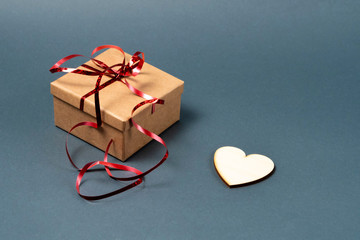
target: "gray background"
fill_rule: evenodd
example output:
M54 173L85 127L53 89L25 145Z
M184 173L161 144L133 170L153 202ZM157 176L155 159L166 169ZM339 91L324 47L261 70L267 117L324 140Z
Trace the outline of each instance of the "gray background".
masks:
M0 9L0 77L1 81L0 200L0 234L3 239L360 239L360 170L359 151L360 29L360 1L85 1L25 1L2 1ZM185 81L185 90L183 94L181 120L161 135L169 146L170 157L166 163L147 177L145 183L132 190L102 201L90 202L79 197L75 190L76 172L68 162L64 147L66 133L54 126L52 99L48 84L63 74L51 75L47 70L60 58L75 53L89 55L94 47L104 44L120 45L126 52L144 51L147 62ZM258 153L270 157L276 164L277 170L270 178L257 184L230 190L219 178L213 166L213 155L216 149L225 145L237 146L247 153ZM145 171L160 159L164 150L160 144L151 143L125 163ZM123 185L110 179L101 171L86 176L82 191L88 194L102 193ZM90 160L99 160L104 156L102 152L75 138L71 138L71 148L80 166ZM76 66L85 59L71 61L67 66Z

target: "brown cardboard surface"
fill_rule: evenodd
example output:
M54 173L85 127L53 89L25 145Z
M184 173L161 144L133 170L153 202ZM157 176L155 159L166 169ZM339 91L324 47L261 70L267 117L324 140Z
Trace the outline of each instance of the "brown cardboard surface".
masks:
M130 115L133 108L144 99L131 92L125 85L120 82L115 82L100 91L100 102L102 119L104 124L98 129L85 126L75 129L72 134L97 147L100 149L105 150L111 138L114 141L108 153L124 161L134 153L153 139L143 134L130 124ZM151 104L147 104L136 111L133 118L139 124L143 127L157 134L159 134L174 123L180 119L180 112L181 97L184 82L154 67L149 64L145 63L141 72L135 77L127 77L128 82L136 88L152 96L165 100L165 105L156 105L156 111L151 114ZM68 73L51 83L51 92L54 96L54 111L55 125L67 131L79 122L88 121L96 122L95 105L93 95L86 99L84 103L84 111L79 110L80 100L83 95L94 89L94 87L97 77ZM121 53L114 49L110 49L95 57L109 65L123 61ZM88 65L96 67L92 62L87 62ZM110 78L104 77L102 83ZM130 59L131 56L127 54L125 58Z
M131 92L125 85L120 82L116 82L101 90L99 94L100 98L101 113L103 122L108 124L121 131L127 130L130 126L128 121L133 107L144 99ZM157 98L164 99L168 95L181 95L183 88L183 81L145 62L139 75L135 77L127 77L128 82L133 86L145 93ZM97 76L89 76L71 73L68 73L51 83L51 92L54 96L75 107L79 108L81 97L90 91L94 89L97 78ZM114 49L110 49L95 57L108 65L112 65L117 63L121 63L123 59L121 52ZM85 99L84 106L84 111L92 116L95 116L95 108L94 97L93 95ZM135 116L145 111L150 111L151 105L148 104L135 112ZM165 106L160 105L156 105L157 111ZM102 83L110 79L104 75ZM96 67L90 60L87 64L91 66ZM132 57L126 53L126 59L127 61Z
M151 138L139 132L136 128L132 127L124 131L121 131L105 123L98 129L92 128L87 126L83 126L75 129L72 134L80 138L104 151L111 138L114 140L109 150L109 154L123 161L124 161L141 148L151 141ZM150 111L146 111L133 118L136 122L146 129L150 130L156 134L159 134L179 120L180 114L180 108L181 96L174 96L167 99L167 105L161 109L157 109L152 115ZM76 124L83 121L89 121L96 122L96 118L55 97L54 98L54 117L55 125L67 131L68 131Z

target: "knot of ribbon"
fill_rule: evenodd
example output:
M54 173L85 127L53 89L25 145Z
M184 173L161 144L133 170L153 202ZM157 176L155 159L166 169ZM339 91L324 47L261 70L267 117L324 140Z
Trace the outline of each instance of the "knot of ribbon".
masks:
M113 45L105 45L95 48L92 53L90 58L83 55L75 54L70 55L61 59L50 68L50 73L62 72L73 73L92 76L98 76L94 89L81 97L79 109L83 111L85 99L94 94L95 102L96 122L80 122L71 128L67 135L65 145L67 155L70 162L79 172L76 182L76 188L79 195L85 199L90 200L96 200L106 198L127 190L140 184L143 180L144 176L150 173L162 164L168 157L168 150L166 145L162 138L137 124L133 118L134 111L147 104L152 104L152 114L155 110L155 104L164 104L164 100L153 97L133 87L125 78L129 76L137 76L140 72L144 63L144 54L141 52L137 52L131 57L130 61L126 64L125 57L125 53L120 47ZM68 150L68 135L76 128L82 126L89 126L94 128L98 128L102 125L100 105L99 91L108 86L117 81L126 85L128 89L145 100L136 105L132 110L130 120L135 128L142 133L150 137L165 146L166 152L162 158L155 166L144 172L142 172L132 167L121 164L112 163L108 162L108 152L113 141L111 138L106 148L103 161L93 161L86 164L81 168L76 165L72 159ZM84 195L80 193L81 180L86 172L97 165L103 165L107 173L113 179L121 181L128 181L137 180L126 186L111 192L105 194L93 196ZM103 62L93 57L94 53L106 48L112 48L120 51L124 57L122 62L109 66ZM84 64L80 65L83 69L61 67L62 64L75 57L82 57L89 58L97 67L97 68ZM122 178L116 177L111 173L110 169L114 169L119 170L133 172L135 176ZM104 83L100 83L104 75L111 78Z
M80 105L79 109L83 111L84 106L84 102L86 98L94 94L95 96L95 109L97 122L98 126L102 125L100 110L100 104L99 91L104 88L108 86L116 81L119 81L124 84L135 94L147 100L152 100L152 112L156 111L155 110L155 104L163 104L164 101L146 94L129 84L125 77L130 76L137 76L140 72L143 66L144 62L144 53L140 52L136 52L131 58L129 62L125 65L125 53L120 47L113 45L104 45L98 47L93 50L91 57L87 57L83 55L75 54L70 55L61 59L51 67L49 71L52 73L59 72L64 72L73 73L92 76L98 76L94 89L83 96L80 101ZM122 63L115 64L111 66L109 66L103 62L93 57L94 54L99 51L106 48L113 48L118 50L122 53L124 57ZM76 57L82 57L89 58L100 70L86 64L83 64L80 66L88 70L72 68L59 67L64 63L69 60ZM103 76L107 76L111 79L101 84Z

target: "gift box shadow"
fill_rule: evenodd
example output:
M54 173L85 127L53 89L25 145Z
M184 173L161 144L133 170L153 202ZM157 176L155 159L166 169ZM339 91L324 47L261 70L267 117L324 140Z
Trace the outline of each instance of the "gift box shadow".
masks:
M202 116L190 106L182 104L181 109L180 120L171 126L162 133L161 132L160 137L169 145L171 145L171 142L178 142L178 140L189 134L188 128L190 124L194 124L199 121ZM147 156L152 155L155 151L155 153L162 152L163 146L155 141L151 141L142 148L137 152L132 155L126 162L139 162L139 163L147 161ZM177 156L170 155L173 160ZM176 162L176 158L175 160L171 162ZM171 155L171 151L169 150L169 151Z

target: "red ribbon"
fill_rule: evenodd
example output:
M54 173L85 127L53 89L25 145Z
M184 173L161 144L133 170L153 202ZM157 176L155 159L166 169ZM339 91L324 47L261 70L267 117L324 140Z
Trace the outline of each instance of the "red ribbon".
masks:
M94 49L90 57L76 54L70 55L61 59L50 68L50 73L61 72L76 73L78 74L94 76L98 76L94 89L82 97L80 103L80 110L83 110L84 104L84 100L88 97L94 94L95 100L95 109L97 122L81 122L72 127L67 135L65 145L67 155L70 162L79 172L76 182L76 188L79 195L85 199L90 200L97 200L109 197L132 188L142 183L144 177L162 164L168 157L168 150L166 145L162 138L137 124L133 118L134 111L147 104L152 104L152 112L155 112L155 104L164 104L164 100L156 98L142 92L131 85L130 85L126 79L127 76L135 76L139 74L144 63L144 54L141 52L136 52L131 58L129 63L125 64L125 53L120 47L112 45L103 45ZM108 152L113 141L112 138L109 142L105 152L103 161L95 161L85 164L82 168L78 168L72 159L68 150L68 137L71 132L78 127L83 126L89 126L95 128L101 127L102 123L100 111L100 106L99 91L117 81L119 81L124 84L135 94L145 99L133 108L130 119L134 127L139 131L160 143L165 147L166 152L160 161L155 166L144 172L142 172L132 167L120 164L107 162ZM102 195L90 196L81 194L80 191L81 180L86 172L97 165L103 165L109 177L119 181L128 181L137 180L130 184L114 191ZM110 66L97 59L93 58L93 55L97 52L106 48L113 48L119 50L124 56L123 62ZM79 56L88 58L100 69L97 69L86 64L82 64L81 66L89 70L84 70L72 68L68 68L60 67L62 64L71 59ZM110 169L113 169L132 172L136 174L135 176L122 178L116 177L111 173ZM111 78L107 81L101 85L101 80L104 75Z

